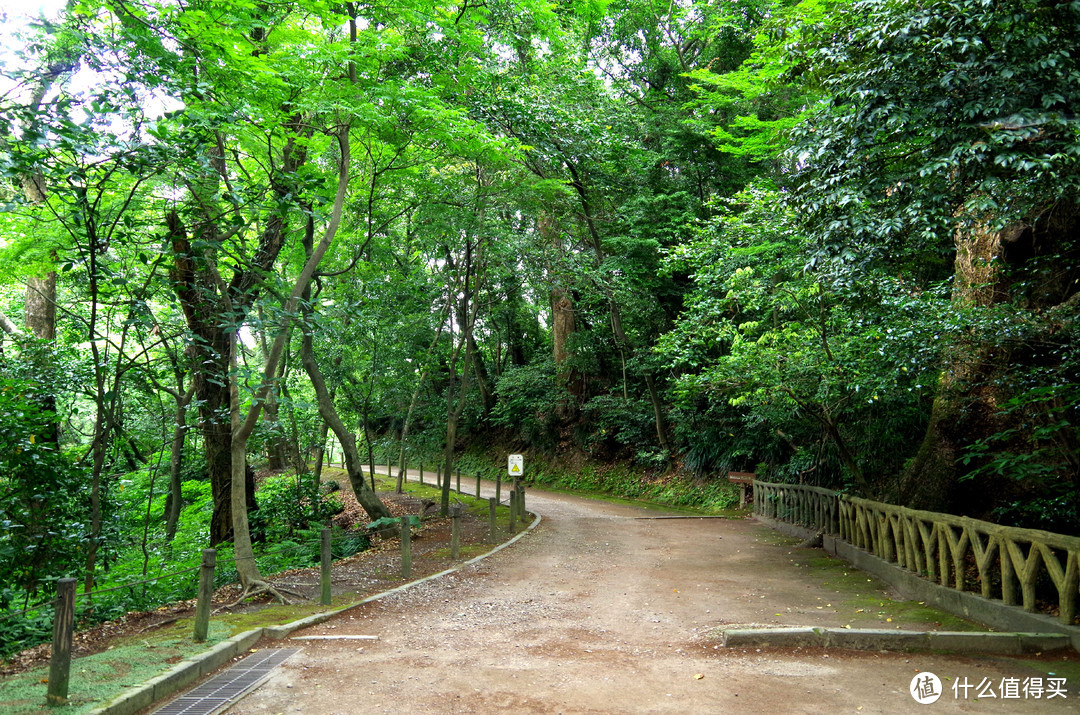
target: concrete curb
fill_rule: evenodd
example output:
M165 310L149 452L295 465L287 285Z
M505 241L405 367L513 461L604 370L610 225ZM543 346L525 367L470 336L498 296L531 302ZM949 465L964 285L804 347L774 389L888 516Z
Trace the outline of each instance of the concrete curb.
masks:
M533 514L534 518L531 524L524 530L485 553L440 572L365 598L354 604L309 616L286 624L259 628L241 633L214 645L204 652L183 661L164 673L140 684L127 689L107 704L90 711L89 715L130 715L182 690L200 678L251 649L263 636L279 640L298 630L324 622L340 613L409 589L426 582L454 573L483 560L512 545L534 530L541 523L541 515Z
M732 629L723 631L722 644L726 647L773 647L790 648L819 647L857 650L920 651L939 651L989 655L1016 655L1068 649L1072 646L1068 635L1052 633L1005 633L896 630L790 627L786 628Z

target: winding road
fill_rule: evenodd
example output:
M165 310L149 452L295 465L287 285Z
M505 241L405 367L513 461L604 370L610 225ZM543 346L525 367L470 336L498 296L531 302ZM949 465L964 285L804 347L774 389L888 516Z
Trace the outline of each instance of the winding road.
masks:
M800 564L822 552L800 548L751 520L656 518L661 512L535 490L529 492L529 508L543 516L542 524L515 545L454 573L354 609L295 635L370 635L379 641L330 640L286 642L304 649L275 671L267 682L229 710L232 715L299 713L354 715L358 713L907 713L926 707L948 712L1052 713L1075 710L1080 683L1069 683L1069 699L995 699L956 696L950 683L989 681L997 692L1001 679L1045 677L1053 662L1032 664L1012 659L824 650L727 649L719 645L719 629L739 624L881 627L878 614L854 614L837 607L844 595L826 584L819 573ZM920 706L909 693L910 680L922 670L939 675L945 692L935 705ZM880 583L867 582L867 590L885 599ZM906 622L904 628L925 629L929 624Z

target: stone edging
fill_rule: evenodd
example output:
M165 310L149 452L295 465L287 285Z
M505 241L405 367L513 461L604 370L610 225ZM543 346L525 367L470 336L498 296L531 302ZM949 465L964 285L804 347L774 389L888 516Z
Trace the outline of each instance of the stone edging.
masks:
M199 654L186 659L166 672L139 685L127 689L108 704L90 711L89 715L130 715L172 695L250 649L264 636L274 639L283 639L296 630L327 621L338 614L458 571L487 558L515 543L535 529L541 523L541 516L535 513L532 523L523 531L485 553L442 571L365 598L354 604L309 616L286 624L259 628L244 632L216 644Z
M904 631L900 630L790 627L786 628L734 629L724 630L722 642L725 647L829 647L860 650L947 651L976 654L1016 655L1066 649L1071 648L1069 636L1056 633L1005 633L938 631Z

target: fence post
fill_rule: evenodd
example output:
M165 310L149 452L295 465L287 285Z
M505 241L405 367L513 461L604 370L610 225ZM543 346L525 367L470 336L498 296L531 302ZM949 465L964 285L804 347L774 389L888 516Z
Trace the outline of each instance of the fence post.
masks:
M496 481L495 498L497 502L501 501L501 470L496 472Z
M422 461L419 465L419 481L420 485L424 485L424 465Z
M54 618L54 631L47 694L47 702L49 706L66 705L68 701L69 680L74 620L74 607L76 584L76 578L63 578L58 580L57 597Z
M331 528L323 528L321 531L321 570L320 574L321 588L321 596L320 603L323 605L330 605L332 600L331 563L332 563L331 548Z
M412 561L411 558L411 524L408 516L401 516L401 546L402 568L402 575L407 578L411 576Z
M460 555L460 549L462 509L461 504L455 504L451 506L452 527L451 542L451 560L457 560Z
M495 541L497 529L496 516L496 512L498 503L498 499L495 497L490 497L488 501L489 505L489 540Z
M526 519L525 492L525 488L519 486L518 493L519 519L521 519L523 526Z
M213 590L214 573L216 562L216 549L204 549L202 553L202 559L200 571L200 578L195 616L193 639L196 643L206 641L208 631L211 601Z
M516 523L515 525L517 497L515 490L511 490L509 496L510 501L509 518L509 532L514 533L516 529Z
M457 467L456 472L456 491L459 495L461 492L461 471L460 467Z

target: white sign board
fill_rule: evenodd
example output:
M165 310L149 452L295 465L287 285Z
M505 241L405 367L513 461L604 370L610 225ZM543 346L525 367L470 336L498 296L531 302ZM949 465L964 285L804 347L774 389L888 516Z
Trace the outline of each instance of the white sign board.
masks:
M523 455L519 454L510 454L508 458L508 474L513 477L519 477L523 475L524 471L524 462Z

